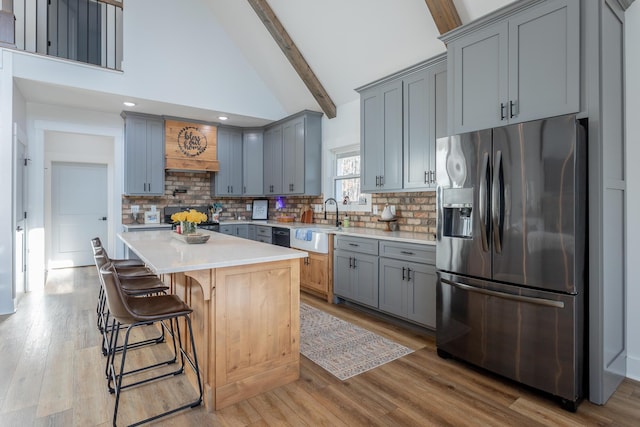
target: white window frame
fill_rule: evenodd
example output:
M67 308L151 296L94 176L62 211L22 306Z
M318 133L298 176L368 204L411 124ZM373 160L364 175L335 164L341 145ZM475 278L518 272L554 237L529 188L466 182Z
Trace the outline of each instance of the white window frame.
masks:
M337 176L337 162L340 157L345 157L351 155L361 155L359 143L352 145L331 149L332 169L330 198L331 197L335 198L338 202L338 208L339 212L371 212L372 208L372 195L368 193L361 193L361 195L365 197L366 204L360 204L356 201L352 201L347 205L342 204L342 197L338 198L335 193L336 183L337 179L360 178L362 187L362 173L358 175L349 175ZM362 170L362 156L360 164Z

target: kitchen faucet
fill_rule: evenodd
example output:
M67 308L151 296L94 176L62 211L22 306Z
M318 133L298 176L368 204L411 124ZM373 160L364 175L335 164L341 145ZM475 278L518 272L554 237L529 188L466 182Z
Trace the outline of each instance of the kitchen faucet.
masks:
M327 217L327 211L326 206L327 202L332 201L334 202L336 209L336 227L339 228L340 226L338 208L338 202L333 198L329 198L324 201L324 218L326 221Z

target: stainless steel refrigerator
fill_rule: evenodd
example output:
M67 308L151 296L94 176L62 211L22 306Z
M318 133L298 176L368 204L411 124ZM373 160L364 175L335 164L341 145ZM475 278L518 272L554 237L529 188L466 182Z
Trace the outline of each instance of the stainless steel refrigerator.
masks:
M587 274L585 268L587 220L586 211L586 139L584 127L571 115L485 130L439 139L437 143L437 207L438 211L436 264L438 270L436 339L438 352L443 358L453 356L559 397L565 409L574 410L583 395L584 337L584 311Z

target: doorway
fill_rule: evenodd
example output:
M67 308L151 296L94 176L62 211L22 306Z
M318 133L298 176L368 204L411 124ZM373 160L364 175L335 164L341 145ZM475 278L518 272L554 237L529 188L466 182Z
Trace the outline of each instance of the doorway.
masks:
M94 263L93 254L90 243L91 238L98 237L103 241L107 241L108 224L107 219L108 206L107 185L107 165L103 164L56 162L52 162L51 189L51 252L49 259L49 269L91 265Z
M27 169L27 152L23 137L18 134L18 132L14 132L14 144L15 148L14 163L14 212L13 214L15 226L14 249L14 275L13 298L15 299L17 293L22 293L28 291L26 274L27 268L27 246L26 242L27 230Z

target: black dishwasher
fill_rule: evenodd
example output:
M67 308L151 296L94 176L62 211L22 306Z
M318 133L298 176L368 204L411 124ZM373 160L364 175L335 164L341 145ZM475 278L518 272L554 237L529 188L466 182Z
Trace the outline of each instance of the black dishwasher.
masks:
M290 229L281 227L272 227L272 244L273 244L285 247L290 247Z

